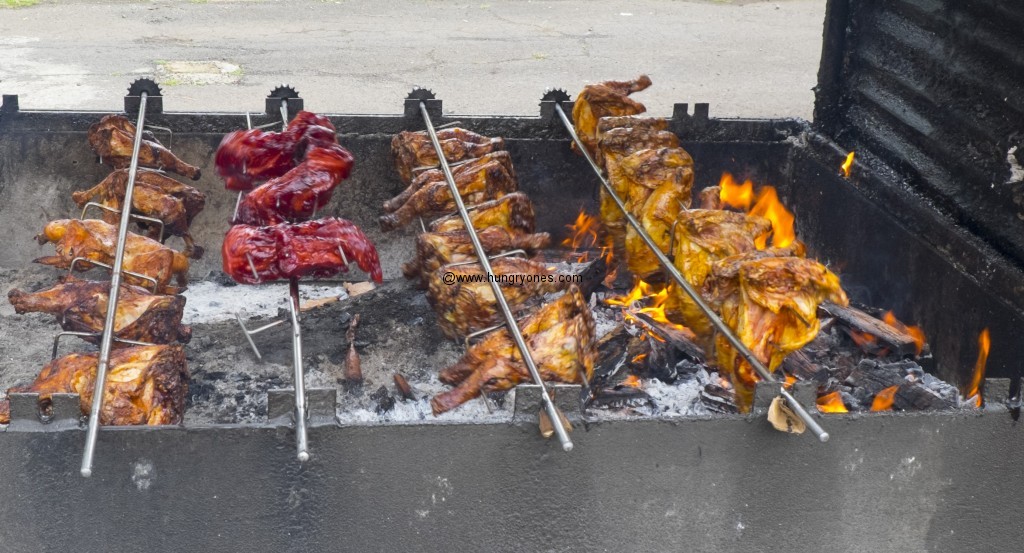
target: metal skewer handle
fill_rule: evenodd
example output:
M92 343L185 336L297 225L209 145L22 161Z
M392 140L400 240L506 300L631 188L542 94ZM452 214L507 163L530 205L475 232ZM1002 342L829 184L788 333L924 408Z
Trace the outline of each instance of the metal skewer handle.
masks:
M123 205L129 207L121 210L121 214L111 276L111 283L96 375L93 391L93 397L87 430L86 441L80 470L83 477L88 477L92 475L93 460L99 428L105 385L114 333L114 327L122 274L127 234L131 213L132 200L138 167L139 154L142 141L148 93L141 92L132 153Z
M299 320L300 307L298 279L293 277L290 282L290 312L292 324L294 383L296 444L298 461L304 462L309 460L306 420L307 416L307 409L305 396L304 375L302 356L302 338Z
M564 426L559 423L562 419L548 392L511 310L496 279L488 279L495 297L506 322L508 332L514 339L534 383L539 386L544 408L551 421L563 449L567 452L572 450L573 444ZM424 102L419 102L419 108L428 133L439 160L439 164L444 174L460 216L463 221L480 263L486 274L494 274L491 265L469 217L468 212L460 195L449 165L444 154L426 106Z
M664 269L692 300L715 327L754 369L764 381L773 383L778 381L746 345L742 342L703 299L652 239L639 222L627 209L624 203L611 186L581 141L560 103L556 103L554 108L570 136L599 179L605 191L613 200L633 228L656 257ZM794 397L782 387L781 395L793 411L822 442L828 441L829 435Z

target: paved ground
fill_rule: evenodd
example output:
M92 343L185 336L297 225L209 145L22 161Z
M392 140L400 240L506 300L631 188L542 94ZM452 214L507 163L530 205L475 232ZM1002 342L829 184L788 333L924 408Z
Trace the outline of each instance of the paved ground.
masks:
M311 109L352 113L392 113L400 110L402 98L413 85L428 86L444 98L446 109L458 113L535 113L537 101L546 87L557 86L575 93L585 82L649 73L655 85L639 97L654 115L668 115L674 102L711 101L713 115L774 116L790 114L810 118L820 50L824 0L614 1L605 0L567 1L315 1L164 0L133 2L48 1L13 9L3 7L35 0L0 0L0 92L19 94L24 108L118 109L127 84L137 76L155 75L165 83L165 110L262 110L262 96L283 81L298 89Z

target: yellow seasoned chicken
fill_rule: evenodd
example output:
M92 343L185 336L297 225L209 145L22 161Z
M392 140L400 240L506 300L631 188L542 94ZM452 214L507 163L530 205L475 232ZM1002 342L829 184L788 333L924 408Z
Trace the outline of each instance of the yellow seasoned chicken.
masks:
M183 345L158 345L154 346L140 346L118 349L112 352L105 384L100 423L104 425L155 425L178 424L182 421L188 387L189 375ZM83 414L90 415L98 363L98 353L75 353L57 359L47 364L33 383L27 386L11 388L9 392L39 393L41 400L48 400L53 393L78 393Z
M426 131L413 132L403 131L394 136L392 140L392 153L399 175L404 183L410 183L419 172L439 166L439 159L429 136ZM481 157L492 152L505 149L504 140L500 138L491 138L460 128L441 129L436 133L446 160L450 163Z
M817 312L819 304L826 300L845 306L849 303L838 277L817 261L798 257L766 257L762 255L743 254L730 257L715 263L704 287L711 303L736 335L770 371L774 371L788 354L801 348L816 337L820 327ZM730 377L735 389L738 407L745 413L751 408L755 383L759 378L752 368L722 336L715 338L716 357L719 367Z
M594 321L583 294L573 284L568 291L556 300L547 304L520 323L520 328L543 381L573 383L591 380L597 354ZM435 415L448 411L485 392L508 390L522 382L529 382L531 378L518 350L507 330L499 329L487 335L467 351L457 363L442 370L439 375L440 381L457 386L431 399L432 409Z
M421 287L427 287L429 279L441 266L454 263L459 263L478 259L468 234L463 229L454 231L421 233L417 237L416 257L402 266L403 273L406 278L418 280ZM510 230L501 226L490 226L477 231L478 237L484 250L489 256L511 250L522 249L531 257L539 250L548 246L552 237L547 233L528 234Z
M525 193L519 192L513 192L496 199L478 204L469 209L469 218L474 229L481 229L492 226L499 226L515 232L528 233L533 233L535 229L535 215L533 203ZM466 229L461 217L457 212L435 220L428 225L428 229L432 232L439 232L460 231Z
M646 111L645 105L629 98L630 94L641 91L653 84L648 76L642 75L636 79L628 81L609 81L585 86L578 95L573 107L573 119L575 131L591 156L596 158L597 136L597 124L602 117L635 115ZM571 147L576 151L576 146L574 142Z
M435 168L422 171L415 176L410 184L398 195L384 203L383 208L386 213L390 213L396 211L409 200L416 191L428 184L436 182L445 182L445 177L441 169ZM461 174L474 172L491 162L499 162L514 179L515 173L510 154L503 150L497 150L478 158L460 162L451 166L452 176L456 178Z

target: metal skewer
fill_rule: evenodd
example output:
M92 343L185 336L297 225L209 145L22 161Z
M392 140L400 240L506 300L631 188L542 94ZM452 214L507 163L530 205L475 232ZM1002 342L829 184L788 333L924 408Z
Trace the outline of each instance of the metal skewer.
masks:
M779 382L755 355L733 332L712 309L692 286L682 275L667 256L661 250L633 215L627 210L623 201L616 193L599 168L578 136L572 124L559 103L555 103L554 108L570 136L599 179L606 192L613 200L628 222L643 240L646 245L656 257L669 276L678 284L715 327L753 368L764 381L774 383ZM783 386L779 392L790 408L822 442L828 441L829 435L797 400Z
M131 208L135 182L138 169L139 155L145 122L145 117L148 94L141 91L139 99L139 107L132 153L123 205L129 207L121 210L121 214L111 276L111 283L96 375L93 391L93 399L88 424L85 446L80 470L83 477L91 476L95 448L98 435L107 373L114 334L114 327L119 294L128 228L131 217Z
M564 451L572 451L573 443L561 422L562 417L551 398L511 310L497 281L493 279L489 279L492 290L507 324L507 330L514 339L534 383L539 386L545 412L550 420ZM480 263L486 274L494 274L489 260L473 226L459 192L450 168L442 149L425 103L420 101L419 108L429 136L438 156L440 166L444 174L454 201L473 245Z
M307 414L304 383L304 373L302 357L302 343L301 328L299 322L299 315L300 311L298 278L291 278L290 283L290 308L293 331L293 354L295 409L295 418L297 457L300 462L308 461L310 457L308 450L306 422Z

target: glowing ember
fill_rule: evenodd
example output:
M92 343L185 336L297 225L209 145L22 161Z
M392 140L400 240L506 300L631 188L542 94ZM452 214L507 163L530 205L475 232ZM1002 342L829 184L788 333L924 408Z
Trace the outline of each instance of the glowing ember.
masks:
M593 249L598 242L599 218L591 216L581 209L581 210L573 224L565 226L571 236L562 241L562 245L573 250L573 254L579 256L579 262L586 262L588 255L587 250Z
M782 386L785 388L791 388L793 384L797 381L796 377L788 373L783 376L785 376L785 381Z
M844 162L841 166L841 170L844 177L850 177L851 169L854 162L855 156L855 152L851 151L847 156Z
M854 343L860 347L870 349L877 341L876 337L870 334L853 329L849 329L849 334Z
M976 407L980 408L982 405L982 400L980 392L980 386L985 374L986 366L990 348L990 336L989 329L985 328L980 334L978 339L979 347L979 351L974 370L967 392L963 396L969 401L974 401Z
M632 365L633 364L638 364L642 362L647 358L648 354L646 353L642 353L637 355L631 360Z
M794 218L793 214L782 204L774 187L766 185L761 187L755 199L752 182L748 180L741 184L737 184L730 173L724 173L720 181L720 199L725 205L748 212L750 214L768 219L772 227L772 246L781 248L789 246L795 241ZM767 235L757 238L756 244L759 249L767 248Z
M895 395L899 387L898 384L884 389L877 394L873 400L871 408L872 411L888 411L892 409Z
M639 378L635 375L629 374L626 379L621 382L620 385L630 387L637 388L641 388L641 382Z
M883 317L883 321L890 326L907 334L912 337L915 343L916 351L916 355L921 355L926 339L924 332L920 327L906 325L898 320L895 316L892 311L887 311Z
M842 400L840 392L836 391L818 397L816 401L818 411L822 413L847 413L848 410Z
M621 307L625 321L635 324L639 322L636 315L643 314L650 320L662 326L674 329L689 335L693 332L683 325L677 324L667 318L665 306L669 293L667 287L651 285L639 279L631 291L624 296L605 298L604 304ZM663 338L648 330L647 335L660 342L666 342Z

